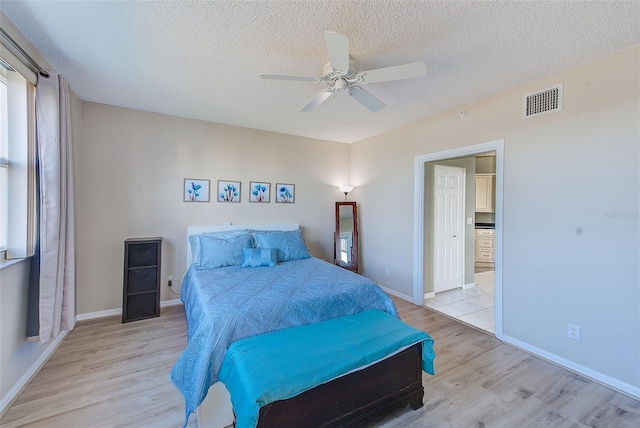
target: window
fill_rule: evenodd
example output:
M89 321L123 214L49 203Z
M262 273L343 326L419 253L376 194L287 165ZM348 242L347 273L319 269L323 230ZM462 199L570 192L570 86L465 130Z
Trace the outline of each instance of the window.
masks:
M5 77L0 75L0 251L2 252L0 260L3 260L7 249L8 209L8 153L8 144L7 93L7 82Z
M0 62L0 261L10 258L26 257L33 254L35 229L35 87L3 58Z

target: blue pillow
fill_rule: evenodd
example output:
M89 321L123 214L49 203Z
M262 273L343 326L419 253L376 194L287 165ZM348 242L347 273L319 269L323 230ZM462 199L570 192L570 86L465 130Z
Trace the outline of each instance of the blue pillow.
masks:
M268 266L271 267L276 266L277 262L278 254L278 250L274 248L270 249L258 248L243 248L243 260L242 267L264 267Z
M242 265L244 248L251 248L253 245L253 237L249 233L226 239L222 239L214 236L206 235L200 235L198 238L198 262L195 267L198 269L206 269L227 266L238 266Z
M311 256L299 230L291 231L253 231L256 241L257 247L267 249L278 249L278 262L300 259L310 258Z
M192 262L197 266L199 263L199 254L200 252L198 247L199 243L199 236L203 236L203 235L216 237L222 239L226 239L249 233L249 229L241 229L237 230L226 231L216 232L206 232L199 234L189 235L188 238L190 245L192 256Z

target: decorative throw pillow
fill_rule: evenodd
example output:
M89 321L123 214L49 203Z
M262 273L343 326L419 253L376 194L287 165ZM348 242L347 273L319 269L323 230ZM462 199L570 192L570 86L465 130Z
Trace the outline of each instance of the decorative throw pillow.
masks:
M241 229L237 230L216 232L205 232L200 234L196 234L188 236L189 241L192 254L192 263L198 266L199 264L199 236L209 236L216 237L220 239L227 239L242 235L250 233L248 229Z
M271 267L276 266L277 262L278 254L278 250L274 248L269 249L259 248L243 248L243 260L242 267Z
M270 249L274 248L278 249L278 262L307 258L311 257L305 243L299 230L291 231L253 231L258 248Z
M214 236L204 235L200 235L198 239L198 262L195 267L198 269L205 269L229 266L238 266L242 265L244 248L251 248L253 245L253 239L252 235L247 233L226 239L222 239Z

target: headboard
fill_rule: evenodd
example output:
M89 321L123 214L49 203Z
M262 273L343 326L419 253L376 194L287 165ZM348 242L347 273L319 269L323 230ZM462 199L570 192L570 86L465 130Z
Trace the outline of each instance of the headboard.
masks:
M264 224L215 225L207 226L188 226L187 231L187 268L191 265L192 259L192 254L191 247L188 241L188 237L195 234L211 232L219 232L245 229L254 230L280 230L284 231L299 230L299 223L266 223Z

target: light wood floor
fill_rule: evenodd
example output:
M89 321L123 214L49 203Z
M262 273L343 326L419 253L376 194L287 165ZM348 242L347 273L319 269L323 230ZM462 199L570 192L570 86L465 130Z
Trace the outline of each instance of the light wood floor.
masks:
M424 407L416 411L406 408L391 415L376 425L387 427L518 427L640 427L640 402L500 342L495 337L428 309L394 299L404 321L429 333L436 341L435 377L423 373L425 390ZM170 370L186 344L186 324L182 307L165 308L159 318L124 324L116 317L80 323L69 335L0 421L1 427L100 427L181 427L183 419L183 404L181 396L168 377ZM195 416L191 416L188 428L196 427Z

